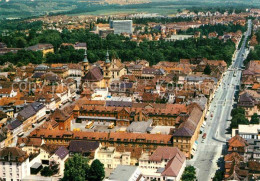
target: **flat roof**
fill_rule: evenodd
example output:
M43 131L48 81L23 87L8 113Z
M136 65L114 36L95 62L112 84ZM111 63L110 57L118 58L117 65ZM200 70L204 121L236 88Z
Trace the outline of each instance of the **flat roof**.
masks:
M120 165L118 165L114 171L113 171L109 177L109 180L128 181L138 168L137 166Z
M36 169L38 169L42 164L38 162L35 162L31 167L31 168Z
M260 131L260 125L254 125L250 124L252 125L240 125L238 126L239 134L244 134L242 133L247 134L258 134L258 131Z

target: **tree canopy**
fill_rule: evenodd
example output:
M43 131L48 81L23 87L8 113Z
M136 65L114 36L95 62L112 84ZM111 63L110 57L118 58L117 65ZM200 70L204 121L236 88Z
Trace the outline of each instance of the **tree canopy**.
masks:
M209 75L211 74L211 69L209 65L207 64L204 70L204 74Z
M85 180L94 181L102 181L105 176L104 165L97 159L92 162L91 166L89 166L89 159L78 154L75 154L73 157L69 158L69 160L65 163L64 176L62 179L62 181L87 181Z
M238 114L240 113L244 115L245 115L245 110L243 108L239 107L237 108L232 109L231 114L232 118L233 117Z
M104 179L105 175L104 166L100 161L96 159L96 160L93 161L90 167L89 172L89 180L95 181L99 181Z
M86 42L88 49L88 59L92 62L99 60L104 60L107 48L115 58L119 58L123 61L134 61L138 59L144 59L150 62L151 65L155 64L161 61L168 61L175 62L182 58L188 58L204 57L213 60L225 60L229 66L232 60L232 55L235 49L235 44L230 40L225 42L218 39L189 39L180 41L170 42L162 40L158 41L150 41L144 40L143 42L139 43L132 41L127 37L110 34L104 39L84 29L68 31L65 28L61 33L54 30L43 30L40 32L33 30L29 30L29 36L19 32L10 32L10 36L0 36L0 41L6 43L8 47L25 47L37 44L38 43L51 43L55 49L55 53L47 56L43 58L40 52L34 52L23 50L19 51L18 55L10 53L2 56L0 56L0 65L8 61L16 64L19 62L25 65L29 63L41 63L43 60L49 63L64 62L77 62L82 61L84 52L76 50L72 47L61 47L61 43L67 43Z
M89 160L78 154L77 154L70 158L69 158L67 162L65 164L64 176L62 179L62 181L84 181L88 178L89 164L88 165Z
M237 114L232 117L231 124L231 128L238 128L238 125L247 125L249 124L249 120L246 118L244 114L240 113Z
M182 181L192 181L196 180L196 171L195 167L191 166L187 166L185 169L181 178Z
M252 117L251 116L250 124L259 124L259 118L257 113L254 113Z

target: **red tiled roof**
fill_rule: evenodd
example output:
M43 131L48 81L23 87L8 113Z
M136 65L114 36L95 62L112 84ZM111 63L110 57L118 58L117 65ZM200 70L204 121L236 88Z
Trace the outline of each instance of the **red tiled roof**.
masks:
M244 147L248 145L248 144L241 136L237 135L233 137L228 141L230 147Z

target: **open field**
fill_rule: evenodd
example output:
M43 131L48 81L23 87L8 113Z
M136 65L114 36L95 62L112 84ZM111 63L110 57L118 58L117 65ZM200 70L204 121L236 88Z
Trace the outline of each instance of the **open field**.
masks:
M162 15L167 15L171 14L176 13L177 10L186 9L199 8L197 9L222 8L241 8L260 7L260 2L255 0L243 0L237 1L233 0L222 2L224 1L206 0L188 0L184 1L180 0L167 0L169 1L152 0L152 2L143 4L133 4L125 5L111 4L99 3L103 0L92 1L66 0L57 1L59 0L46 0L24 1L12 0L8 2L0 1L0 19L7 18L23 18L27 17L44 15L49 14L61 14L80 15L84 14L88 15L106 15L113 14L146 12L149 13L158 13Z

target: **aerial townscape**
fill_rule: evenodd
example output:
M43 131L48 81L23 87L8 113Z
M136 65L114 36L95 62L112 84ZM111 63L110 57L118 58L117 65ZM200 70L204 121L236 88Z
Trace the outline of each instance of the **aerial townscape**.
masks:
M256 0L228 0L224 2L220 0L170 0L166 1L160 0L60 0L0 0L0 181L212 181L251 181L260 180L260 2Z

